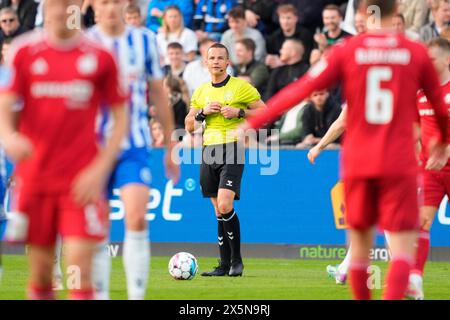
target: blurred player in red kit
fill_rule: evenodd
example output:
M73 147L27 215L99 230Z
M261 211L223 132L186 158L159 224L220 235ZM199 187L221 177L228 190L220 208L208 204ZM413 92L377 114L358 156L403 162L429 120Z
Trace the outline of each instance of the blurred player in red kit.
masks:
M17 164L14 214L7 225L6 240L26 242L29 246L29 260L30 272L28 292L28 299L53 299L52 282L52 270L57 233L61 235L66 249L66 264L73 267L79 277L69 292L70 299L93 299L91 279L92 258L95 244L107 235L108 210L104 198L105 185L120 149L120 142L127 132L128 116L125 106L126 95L119 85L117 66L112 56L82 34L78 27L70 27L68 6L81 6L82 0L46 0L44 5L45 29L33 32L16 41L7 60L7 66L2 71L0 101L0 138L7 155ZM114 128L104 148L99 150L96 142L95 123L100 103L109 105L114 118ZM20 100L21 110L16 113L12 110Z
M418 168L414 150L415 143L413 131L413 124L417 118L416 95L419 89L423 89L434 110L438 126L437 135L430 140L430 155L427 166L433 167L445 157L447 126L448 119L437 74L424 46L409 40L392 29L392 17L397 11L396 0L366 0L361 3L359 10L367 16L370 8L379 8L369 18L371 30L332 48L330 54L319 62L303 77L280 92L269 101L268 110L249 120L248 126L258 128L280 116L282 112L297 104L315 91L324 89L338 82L342 84L343 94L348 103L346 129L342 155L342 177L344 183L347 219L350 229L350 240L353 246L353 254L350 266L350 280L354 299L371 299L371 294L367 284L368 277L369 253L373 243L375 225L390 232L390 246L392 258L386 280L387 284L383 299L402 299L407 289L409 273L414 262L415 251L414 246L418 233L419 221L417 187Z
M424 299L423 286L422 278L426 261L428 256L430 244L430 230L436 212L445 195L450 198L450 161L445 157L441 163L435 163L433 168L426 167L429 158L429 154L426 147L434 136L438 134L439 128L434 116L434 111L423 91L418 93L417 105L420 118L421 136L421 144L422 146L420 158L422 166L423 186L423 204L420 211L420 231L417 246L416 262L411 273L407 295L410 298L418 300ZM432 40L428 45L428 53L438 73L444 96L444 101L448 109L450 105L450 42L443 38L437 38ZM450 131L446 137L448 143L450 137ZM438 171L429 169L437 169Z

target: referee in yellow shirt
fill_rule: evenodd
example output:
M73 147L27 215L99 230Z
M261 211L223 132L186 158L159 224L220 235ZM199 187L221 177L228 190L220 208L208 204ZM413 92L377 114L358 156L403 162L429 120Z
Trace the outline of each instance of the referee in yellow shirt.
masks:
M208 48L207 59L207 65L212 79L211 83L206 83L197 88L191 97L191 109L185 120L186 130L192 133L204 120L206 125L203 137L203 145L200 181L203 196L210 198L214 208L218 223L218 240L220 255L220 265L210 272L204 272L201 276L241 276L244 268L242 260L240 245L240 226L238 216L234 209L234 200L240 200L240 186L245 162L243 143L239 142L235 131L239 125L246 117L254 114L261 108L266 108L258 92L252 85L245 81L227 74L227 68L229 64L229 52L224 45L217 43Z

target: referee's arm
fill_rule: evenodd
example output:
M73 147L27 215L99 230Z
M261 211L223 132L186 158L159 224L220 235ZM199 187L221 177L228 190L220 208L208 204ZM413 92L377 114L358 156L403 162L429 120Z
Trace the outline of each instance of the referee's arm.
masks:
M262 109L263 109L267 108L266 104L261 100L259 100L257 101L252 103L248 105L248 109L246 111L246 117L252 117L258 113Z
M200 122L207 118L205 117L207 116L214 113L219 113L221 110L222 106L220 103L216 102L210 102L205 108L201 109L193 107L192 106L188 114L185 119L185 128L189 133L193 133L199 126L195 127L196 120ZM201 110L201 117L200 119L196 119L196 117Z
M185 119L185 130L192 134L196 128L196 122L195 118L200 109L192 107L189 112ZM253 116L258 113L261 109L266 108L265 104L262 100L258 100L248 105L245 113L245 117L249 117ZM219 110L209 110L216 107L214 103L212 103L206 107L204 111L205 115L212 113L219 112ZM238 110L236 107L236 118L238 115Z
M185 119L185 130L190 133L193 133L195 130L195 116L199 110L199 109L194 108L192 107L189 112Z

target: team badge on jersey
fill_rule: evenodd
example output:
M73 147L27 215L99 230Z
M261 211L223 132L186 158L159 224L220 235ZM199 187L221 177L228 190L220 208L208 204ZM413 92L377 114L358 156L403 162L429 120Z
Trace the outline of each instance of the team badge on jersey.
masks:
M446 94L446 95L444 99L446 104L450 104L450 93Z
M77 65L77 69L80 74L85 75L89 75L95 73L98 67L98 64L96 56L91 54L86 54L78 59Z
M48 64L44 58L38 58L31 66L31 73L35 75L45 75L48 71Z
M224 94L224 100L226 104L230 104L231 101L233 97L233 93L230 91L226 91Z

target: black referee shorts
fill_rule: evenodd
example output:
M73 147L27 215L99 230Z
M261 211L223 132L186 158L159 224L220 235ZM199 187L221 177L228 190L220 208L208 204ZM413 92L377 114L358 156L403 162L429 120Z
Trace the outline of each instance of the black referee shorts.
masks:
M244 168L245 156L245 149L241 143L234 142L234 143L221 144L217 145L204 146L202 152L202 161L200 171L200 183L203 196L208 198L217 197L219 189L228 189L235 192L235 200L240 200L240 186Z

